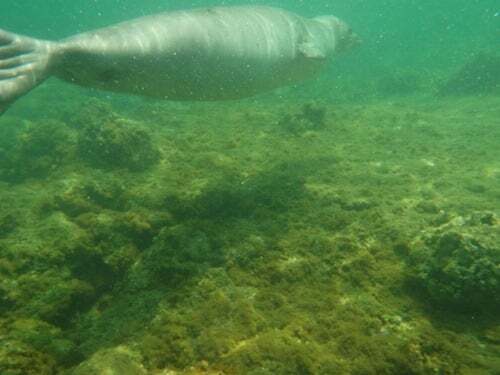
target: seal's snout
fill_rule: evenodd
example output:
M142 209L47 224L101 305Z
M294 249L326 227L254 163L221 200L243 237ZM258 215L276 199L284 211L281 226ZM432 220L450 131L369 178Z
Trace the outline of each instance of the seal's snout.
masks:
M362 42L361 38L355 33L353 31L350 26L335 16L320 16L313 18L328 28L333 34L332 38L334 39L335 47L336 52L343 52L348 51L360 45Z
M361 37L352 30L350 26L340 20L337 28L338 38L338 50L342 52L346 52L351 50L361 45L362 41Z

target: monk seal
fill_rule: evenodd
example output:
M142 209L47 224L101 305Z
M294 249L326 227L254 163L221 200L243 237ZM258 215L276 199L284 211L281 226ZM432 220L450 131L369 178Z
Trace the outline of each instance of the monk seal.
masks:
M321 16L308 19L282 9L264 6L236 6L203 8L163 13L143 17L70 37L57 42L40 40L0 30L0 113L18 98L51 76L83 86L112 91L176 100L211 101L244 98L283 86L299 82L318 74L336 54L346 50L358 43L358 38L344 22L333 16Z

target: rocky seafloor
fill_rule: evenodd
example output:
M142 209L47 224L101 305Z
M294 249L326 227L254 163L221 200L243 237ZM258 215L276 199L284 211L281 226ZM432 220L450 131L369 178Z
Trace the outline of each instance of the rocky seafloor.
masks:
M494 95L449 97L397 97L361 102L332 103L328 101L254 101L218 104L186 104L142 102L133 106L110 104L105 97L73 97L55 107L35 99L59 84L49 84L24 102L25 112L13 110L0 119L0 375L105 374L500 374L500 98Z

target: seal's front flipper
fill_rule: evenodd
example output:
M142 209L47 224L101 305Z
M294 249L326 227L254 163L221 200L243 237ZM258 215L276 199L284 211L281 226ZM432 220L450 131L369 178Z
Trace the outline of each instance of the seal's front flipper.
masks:
M17 99L35 87L49 76L56 44L18 35L4 31L0 29L0 115L5 112L10 105Z

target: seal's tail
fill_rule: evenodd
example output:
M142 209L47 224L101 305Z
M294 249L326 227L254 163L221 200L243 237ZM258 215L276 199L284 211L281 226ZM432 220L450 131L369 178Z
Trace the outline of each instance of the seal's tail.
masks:
M55 47L54 43L17 35L0 29L0 115L4 113L10 105L17 99L38 85L49 76L52 58Z

